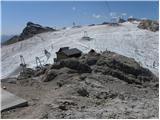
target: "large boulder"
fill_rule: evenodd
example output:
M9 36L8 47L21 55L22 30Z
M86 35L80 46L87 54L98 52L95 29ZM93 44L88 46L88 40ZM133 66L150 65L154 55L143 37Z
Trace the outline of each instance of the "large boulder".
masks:
M88 58L87 58L85 62L89 65L89 66L94 65L97 63L98 59L95 57L90 57Z
M40 69L36 70L35 75L35 76L39 76L44 74L47 69L45 68Z
M139 23L138 28L143 29L145 29L155 32L159 30L159 25L158 21L148 20L143 20Z
M111 52L105 53L104 51L103 55L104 53L104 56L100 58L97 62L97 65L101 66L105 66L105 65L111 68L115 69L119 69L119 70L129 74L132 74L137 76L141 74L147 75L147 76L151 75L151 72L148 71L150 70L142 68L139 63L136 62L133 58L129 58L122 55L121 55Z
M100 57L100 54L98 53L93 49L92 49L87 53L89 54L85 54L83 55L79 58L81 62L90 66L95 65L96 65L97 62Z
M99 71L104 74L106 75L110 75L117 78L125 81L129 83L131 83L142 84L143 82L154 81L156 79L157 79L154 74L147 69L140 66L134 59L123 56L112 52L105 52L101 55L103 56L97 61L97 66L95 71ZM98 67L99 66L101 67Z
M60 63L61 62L57 62L57 63L52 64L50 68L51 69L59 69L63 67Z
M76 70L81 73L91 73L92 70L91 69L87 64L82 63L78 61L79 60L74 58L70 58L68 59L67 59L60 61L60 65L64 67L68 67L68 68Z
M55 71L51 69L50 69L46 71L42 78L43 83L44 82L47 82L53 80L57 75Z

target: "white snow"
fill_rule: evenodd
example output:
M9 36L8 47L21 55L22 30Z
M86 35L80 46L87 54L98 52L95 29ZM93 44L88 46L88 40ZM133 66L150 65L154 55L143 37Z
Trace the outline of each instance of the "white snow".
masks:
M36 62L35 57L40 57L43 64L48 63L53 63L53 60L56 56L55 52L57 52L61 46L62 47L68 46L72 48L78 48L84 52L88 52L92 48L98 51L109 50L133 58L137 61L143 66L150 69L154 73L158 76L158 69L159 63L158 58L158 48L159 44L158 42L159 32L153 32L146 30L144 30L137 28L138 23L132 23L126 22L118 26L99 25L93 26L84 26L80 28L72 28L58 31L54 32L49 32L36 35L30 39L19 42L6 46L2 46L1 53L2 68L2 72L1 79L9 76L19 67L20 61L20 55L24 55L23 56L28 67L36 67ZM80 39L83 37L84 31L87 31L89 37L93 38L93 40L89 41L84 40ZM44 53L43 49L47 49L51 53L51 57L48 61ZM155 60L155 67L152 66Z

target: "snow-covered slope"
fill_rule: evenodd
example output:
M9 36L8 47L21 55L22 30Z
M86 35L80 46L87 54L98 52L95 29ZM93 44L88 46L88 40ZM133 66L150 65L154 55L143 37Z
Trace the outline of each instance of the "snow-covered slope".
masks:
M126 56L131 57L140 62L143 66L148 68L154 73L158 76L158 64L159 66L158 59L158 42L159 32L153 32L137 28L138 24L126 22L117 27L105 25L88 26L84 26L80 28L72 28L64 30L54 32L50 32L39 34L27 40L6 46L2 47L1 57L2 61L2 78L8 77L8 76L12 75L15 70L19 67L20 61L20 55L23 55L26 63L30 67L36 67L36 62L35 57L40 57L43 64L48 63L53 63L53 60L56 56L55 52L61 47L68 46L72 48L78 48L84 52L88 52L92 48L98 51L108 50L113 51ZM83 35L84 31L87 31L89 37L94 39L90 41L82 40ZM48 61L44 53L44 48L51 52L51 56Z

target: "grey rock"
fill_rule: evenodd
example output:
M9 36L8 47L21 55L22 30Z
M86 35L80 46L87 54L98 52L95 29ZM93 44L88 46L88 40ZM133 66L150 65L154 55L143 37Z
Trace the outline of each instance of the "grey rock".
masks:
M20 74L17 79L17 80L26 79L33 77L34 77L35 73L35 70L34 70L30 68L25 68L24 71L20 72Z
M43 82L47 82L53 80L57 75L55 71L53 70L49 70L47 71L46 71L42 79Z
M26 25L26 26L23 30L21 34L18 36L18 35L11 38L5 42L4 41L3 45L7 45L12 44L17 42L22 41L29 38L34 36L35 35L40 33L52 31L57 31L55 29L48 27L44 27L38 24L32 23L33 22L28 22Z
M77 93L81 96L85 97L89 97L89 92L84 88L79 88L77 91Z
M64 67L68 67L68 68L76 70L81 73L91 73L92 70L91 69L88 65L80 62L76 59L74 58L70 58L68 59L67 59L60 61L60 65L62 65Z
M143 20L139 23L138 28L143 29L145 29L155 32L159 30L159 23L157 21L149 20Z

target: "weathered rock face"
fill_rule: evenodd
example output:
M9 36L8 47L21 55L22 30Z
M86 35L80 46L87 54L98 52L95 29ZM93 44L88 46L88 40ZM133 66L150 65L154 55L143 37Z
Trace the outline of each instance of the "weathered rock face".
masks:
M31 102L29 108L14 109L14 111L2 113L2 118L33 118L64 119L84 119L88 118L99 119L109 119L113 118L120 119L131 119L154 118L158 118L159 113L158 103L159 105L159 93L158 89L159 85L158 78L153 75L150 71L140 66L134 59L130 58L108 51L99 54L92 50L87 54L82 55L80 58L70 59L51 65L44 66L45 70L41 68L36 70L27 69L27 71L20 75L19 80L13 83L8 83L8 86L2 82L2 86L6 86L7 89L12 91L17 94L21 95ZM81 69L81 65L86 68L93 71L90 73L84 73L83 69ZM93 64L87 65L87 60L92 58L96 59L96 63L94 60ZM27 111L30 109L30 112Z
M82 63L78 61L79 60L74 58L70 58L68 59L67 59L60 61L60 65L64 67L68 67L68 68L76 70L81 73L91 73L92 70L91 69L87 64Z
M81 56L80 61L83 61L81 62L90 66L96 65L97 62L100 57L100 54L95 52L94 50L90 50L87 55L85 55Z
M28 22L27 25L23 30L23 31L20 36L19 36L21 40L23 40L31 37L35 35L36 34L38 34L44 32L53 31L55 30L49 27L44 27L38 24L35 24L31 22Z
M159 30L159 25L158 21L148 20L143 20L139 23L138 28L145 29L155 32Z
M91 57L87 59L86 58L86 63L89 65L95 65L96 64L98 59L95 57Z
M119 79L126 82L130 84L137 84L141 85L145 82L156 81L157 79L155 75L147 69L144 68L139 65L134 59L130 58L114 53L115 52L106 51L101 54L97 53L93 50L88 53L89 54L82 55L79 59L73 58L66 59L54 64L49 68L61 71L62 68L66 67L75 71L71 73L73 73L77 71L77 73L91 73L92 71L95 73L100 73L104 75L109 75Z
M43 69L38 69L35 71L35 75L33 76L38 76L43 75L46 71L48 69L45 68L41 68Z
M16 35L14 36L5 42L1 44L3 45L7 45L12 44L16 42L19 42L19 36Z
M57 76L62 75L60 74L66 73L67 75L76 73L81 74L88 73L86 74L96 73L94 74L100 73L100 74L108 76L108 75L126 82L130 84L136 84L143 85L143 83L148 82L153 82L157 81L158 78L151 72L148 69L144 68L137 63L134 59L130 58L114 53L115 52L106 51L101 54L97 53L96 52L92 50L87 54L82 55L80 58L70 58L63 60L60 61L42 69L35 71L37 70L34 70L27 68L26 71L22 72L18 78L20 79L27 78L42 76L42 81L47 82L52 80Z
M57 75L55 71L51 69L52 70L47 70L44 75L42 79L43 82L47 82L53 80Z
M123 56L112 52L104 52L101 57L97 62L97 66L95 67L95 71L100 72L106 75L110 75L117 78L129 83L143 84L143 82L154 81L156 78L149 70L142 67L137 63L134 59Z
M12 44L16 42L22 41L31 37L32 37L37 34L45 32L54 31L55 31L55 29L48 27L44 27L38 24L32 23L33 22L28 22L26 26L23 30L22 32L19 36L15 36L10 39L2 44L6 45L11 44Z

